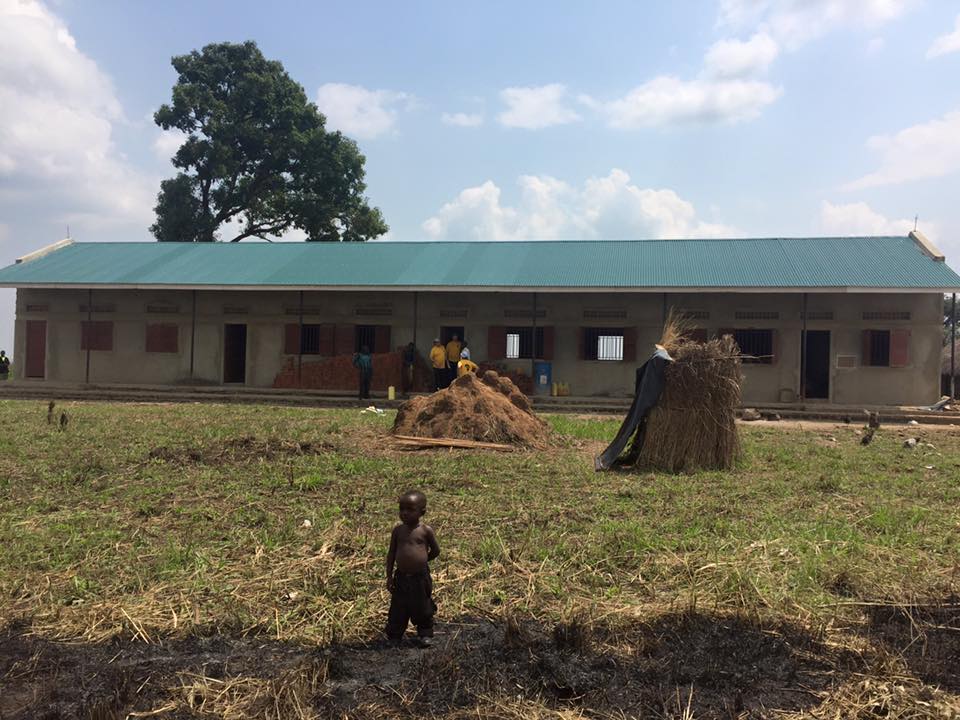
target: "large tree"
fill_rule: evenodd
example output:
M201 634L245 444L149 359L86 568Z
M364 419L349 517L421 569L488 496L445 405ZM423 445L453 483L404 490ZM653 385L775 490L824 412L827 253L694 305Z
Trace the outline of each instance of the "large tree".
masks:
M171 60L179 76L173 88L172 104L161 106L153 118L163 130L179 130L187 136L171 161L181 172L162 183L156 206L156 221L150 229L159 241L217 242L224 222L237 229L224 239L234 242L250 237L269 239L296 227L305 232L309 241L362 241L382 235L388 229L378 208L370 206L364 194L364 159L355 142L338 132L326 132L324 115L307 98L303 87L291 79L279 62L266 60L254 42L213 44Z

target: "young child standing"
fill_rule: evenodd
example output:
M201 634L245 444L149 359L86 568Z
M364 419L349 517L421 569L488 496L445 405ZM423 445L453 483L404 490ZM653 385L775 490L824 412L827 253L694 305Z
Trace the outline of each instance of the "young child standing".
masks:
M401 522L393 528L386 563L386 583L391 595L386 631L387 639L397 645L401 643L409 620L417 627L418 642L421 647L430 647L433 631L433 617L437 608L432 598L432 583L428 562L441 554L433 529L420 521L426 512L427 498L421 491L408 491L399 497L399 515Z

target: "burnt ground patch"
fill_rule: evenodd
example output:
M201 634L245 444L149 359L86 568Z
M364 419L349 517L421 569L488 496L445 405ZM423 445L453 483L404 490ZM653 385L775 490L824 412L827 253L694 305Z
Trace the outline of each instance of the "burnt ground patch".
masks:
M127 641L96 645L54 642L22 634L14 626L0 633L0 718L73 718L104 720L163 709L156 717L185 718L214 714L235 717L370 717L447 716L497 703L536 703L538 707L649 717L675 716L689 703L695 718L766 717L773 712L799 711L819 704L822 695L864 667L861 655L825 643L790 623L763 623L751 618L686 612L613 627L579 620L551 625L528 619L466 619L442 625L433 649L391 648L379 642L309 647L262 637L194 637L148 645Z
M147 455L147 460L158 460L174 464L188 465L192 464L215 465L226 463L243 463L260 460L270 460L283 457L306 455L318 455L333 450L334 446L325 442L302 442L273 438L257 438L253 436L242 436L199 446L159 446L151 449Z
M0 634L0 720L79 718L83 720L111 720L125 718L131 713L164 710L158 716L166 718L191 718L217 711L211 706L218 695L254 718L296 684L294 680L323 677L326 660L304 646L261 638L194 637L149 645L128 641L93 644L56 642L19 634L16 628L10 628ZM313 694L319 694L319 683L314 682Z
M899 657L915 676L925 683L940 687L953 693L960 694L960 597L952 596L937 602L910 604L877 604L866 607L868 622L865 631L869 639Z

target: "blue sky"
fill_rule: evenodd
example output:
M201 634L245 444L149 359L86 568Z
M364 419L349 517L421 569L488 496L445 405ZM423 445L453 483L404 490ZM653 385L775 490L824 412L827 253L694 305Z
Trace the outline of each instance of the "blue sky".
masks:
M160 180L173 173L168 159L181 138L160 132L150 118L176 81L169 58L215 42L254 39L267 57L279 60L328 117L328 125L355 137L367 158L368 195L392 227L387 240L842 235L905 233L919 214L919 227L960 267L960 5L952 0L692 0L677 3L605 2L364 3L106 2L0 0L0 266L70 233L78 241L151 241L152 208ZM0 290L0 348L12 348L13 292Z

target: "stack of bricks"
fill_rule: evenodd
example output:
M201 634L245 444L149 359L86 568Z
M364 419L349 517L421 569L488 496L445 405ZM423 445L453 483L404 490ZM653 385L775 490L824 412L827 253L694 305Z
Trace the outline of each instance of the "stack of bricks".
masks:
M358 389L359 379L358 370L353 364L353 355L340 355L319 360L303 360L298 373L298 358L290 355L272 383L274 388L333 390L351 391ZM399 394L401 388L402 350L387 353L372 354L373 374L371 384L371 391L385 392L390 385L394 386ZM413 390L418 392L428 390L432 381L432 374L423 359L418 354L415 366Z

